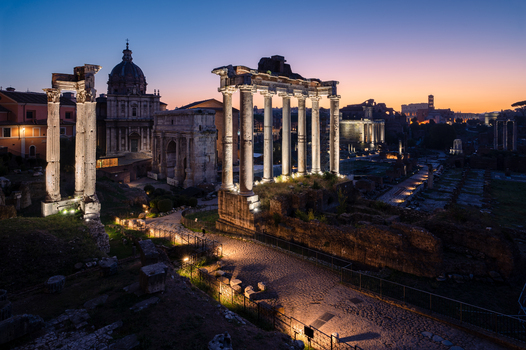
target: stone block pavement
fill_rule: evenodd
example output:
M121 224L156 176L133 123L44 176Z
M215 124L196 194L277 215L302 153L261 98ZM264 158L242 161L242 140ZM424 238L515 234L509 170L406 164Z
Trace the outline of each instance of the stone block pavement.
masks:
M277 298L269 303L283 305L286 315L294 317L308 325L313 325L327 335L337 332L341 341L351 345L357 345L365 350L378 349L444 349L458 350L462 349L497 350L505 348L487 340L431 319L363 294L339 283L339 275L283 252L247 240L235 239L219 235L207 234L207 238L216 240L223 244L224 268L229 269L233 277L243 281L244 285L255 285L259 282L264 282ZM162 217L164 223L176 224L179 219L177 215Z

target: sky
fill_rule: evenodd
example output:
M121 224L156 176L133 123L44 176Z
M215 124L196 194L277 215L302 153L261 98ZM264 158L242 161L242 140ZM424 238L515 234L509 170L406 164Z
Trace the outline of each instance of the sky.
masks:
M427 102L427 95L434 94L436 108L450 108L454 111L480 113L511 108L512 103L526 99L526 0L419 0L233 1L176 0L164 1L100 1L0 0L0 86L4 89L10 85L20 91L39 91L51 87L51 73L73 73L73 67L88 63L101 65L103 69L95 76L97 93L106 93L108 76L114 66L121 62L127 38L133 54L133 60L144 72L148 84L147 93L160 89L161 99L171 109L200 100L215 98L221 101L223 96L218 91L219 77L211 73L214 68L231 64L256 68L260 58L275 55L284 56L294 72L308 78L339 81L340 107L373 99L399 111L402 104ZM254 104L262 108L264 98L255 94ZM272 106L281 107L281 101L276 96ZM329 107L328 98L321 101L321 107ZM238 93L234 98L234 106L239 105Z

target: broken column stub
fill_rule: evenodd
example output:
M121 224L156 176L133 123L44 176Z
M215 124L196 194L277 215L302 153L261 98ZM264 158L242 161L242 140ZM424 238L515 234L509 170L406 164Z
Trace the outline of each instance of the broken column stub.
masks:
M27 314L21 315L16 315L10 318L0 322L0 345L7 343L13 340L21 337L27 334L41 329L44 325L43 319L39 316Z
M154 264L142 267L140 273L140 285L141 289L144 293L149 294L154 293L160 291L164 291L165 287L165 283L168 267L163 263Z
M158 263L159 255L159 254L153 242L149 239L147 240L143 240L139 242L139 248L141 252L141 260L142 266L145 266Z
M61 275L57 275L48 279L46 283L45 284L45 289L46 293L58 293L62 291L65 285L65 276Z
M109 276L113 275L117 273L118 265L118 260L113 258L102 258L99 264L103 276Z

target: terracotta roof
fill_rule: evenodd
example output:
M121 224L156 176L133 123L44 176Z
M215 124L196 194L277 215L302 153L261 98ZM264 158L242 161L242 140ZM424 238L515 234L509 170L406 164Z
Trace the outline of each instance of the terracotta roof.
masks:
M0 93L13 100L19 103L45 104L47 104L47 95L44 93L29 92L7 91L2 90ZM60 104L63 105L76 106L76 103L67 98L60 96Z
M0 105L0 112L10 112L10 110L9 110L4 107Z
M206 102L213 101L214 101L222 105L223 103L214 99L207 99L205 100L197 101L181 107L177 108L178 109L191 109L195 107ZM222 108L217 108L209 106L202 106L203 109L209 109L218 110L222 110ZM234 108L232 108L232 110L238 112L238 109Z

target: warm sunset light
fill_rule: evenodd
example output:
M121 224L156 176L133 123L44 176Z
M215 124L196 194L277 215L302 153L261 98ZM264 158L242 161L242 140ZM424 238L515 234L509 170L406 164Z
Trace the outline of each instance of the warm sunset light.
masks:
M0 5L1 20L0 81L2 88L12 85L19 91L39 91L49 85L49 72L83 62L95 62L103 67L96 82L97 93L107 93L106 78L112 68L120 59L125 40L129 38L134 60L146 73L148 94L160 89L162 101L171 109L195 101L211 98L222 99L217 90L217 77L209 73L213 68L228 64L245 64L256 69L260 56L284 55L294 71L304 76L339 80L338 92L342 97L339 105L360 103L371 97L400 112L401 104L426 102L427 94L435 94L437 108L449 108L453 111L479 113L511 108L511 104L524 99L526 68L523 60L526 55L524 22L525 6L524 1L463 1L452 3L424 3L417 1L340 2L316 5L294 2L266 2L266 9L280 9L269 14L256 3L243 3L243 11L257 15L265 13L268 26L264 33L229 29L225 32L225 19L230 16L231 7L226 4L217 9L214 2L201 2L199 8L199 26L195 25L195 12L191 3L165 3L161 8L140 6L118 2L90 3L96 12L96 25L90 27L90 40L80 40L76 30L60 31L60 39L52 44L33 34L49 26L49 18L60 18L60 28L71 28L77 25L77 18L69 14L84 12L83 6L68 2L63 6L53 6L37 1L20 2L9 0ZM314 25L305 25L307 20L324 19L327 30L321 31ZM141 18L141 23L156 23L147 27L130 25L133 18ZM253 104L262 107L263 97L256 93ZM328 100L321 100L321 107L328 108ZM280 101L276 101L273 107L280 107ZM234 107L240 100L234 99ZM174 12L178 20L173 21Z

